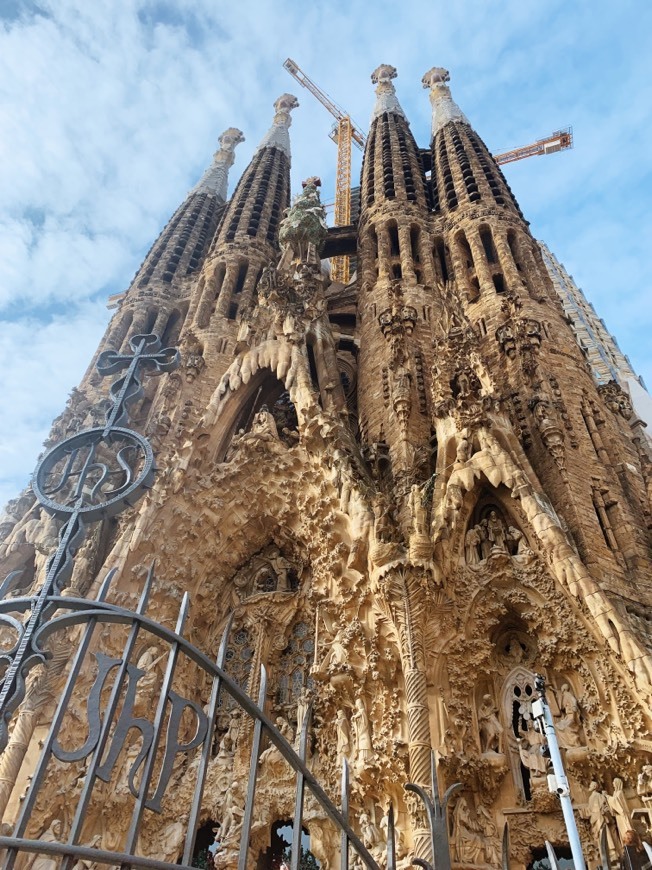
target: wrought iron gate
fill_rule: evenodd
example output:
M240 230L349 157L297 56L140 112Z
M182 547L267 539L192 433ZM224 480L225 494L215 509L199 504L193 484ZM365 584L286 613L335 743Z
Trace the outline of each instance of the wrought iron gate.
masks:
M20 853L47 854L65 870L70 870L77 862L170 870L191 867L220 701L226 693L253 722L249 774L239 832L238 869L252 867L249 850L261 751L264 739L272 743L294 771L295 783L291 870L299 870L302 824L306 793L310 792L341 834L340 868L348 868L350 851L368 868L380 868L349 822L349 769L343 761L340 808L336 807L309 769L307 761L312 709L303 720L297 752L265 713L266 673L263 667L256 704L224 670L230 624L224 632L216 662L183 637L189 605L187 593L183 598L174 631L148 617L147 611L155 570L150 568L135 611L109 602L115 571L108 574L94 599L84 598L68 586L75 556L89 523L116 514L133 504L151 484L155 470L151 447L144 437L125 427L129 405L142 394L138 370L171 371L179 362L177 350L162 349L155 335L138 335L131 339L132 356L105 351L96 364L102 376L127 370L111 387L113 402L104 426L85 430L58 444L40 461L32 485L41 506L64 522L58 547L47 563L45 582L34 594L14 596L20 579L14 571L0 587L0 628L14 643L0 657L5 669L0 688L0 763L22 762L27 744L16 739L21 713L17 715L11 735L7 726L50 656L47 645L58 638L77 647L65 655L69 660L65 684L11 837L0 835L0 849L5 851L3 868L12 869ZM138 840L145 813L160 813L178 755L194 755L195 782L178 863L139 855ZM98 791L111 778L132 729L138 730L142 743L127 772L127 787L135 801L122 851L111 851L83 842L87 812ZM82 772L69 809L71 820L65 832L60 821L37 839L28 838L30 820L47 792L46 777L54 758L54 764L78 764ZM165 646L165 669L151 719L135 714L140 684L147 671L132 662L138 647L152 639ZM455 786L439 801L433 762L433 801L421 786L408 785L425 803L431 831L433 857L437 870L450 868L445 805ZM81 746L66 748L60 742L62 727L83 674L96 673L85 700L87 732ZM185 662L194 662L210 685L210 699L205 706L198 697L185 697L173 688L175 674ZM124 625L122 654L112 656L102 649L100 627ZM385 864L389 870L396 866L393 812L390 807ZM181 722L193 720L190 739L181 738ZM429 863L416 858L414 863L427 868Z

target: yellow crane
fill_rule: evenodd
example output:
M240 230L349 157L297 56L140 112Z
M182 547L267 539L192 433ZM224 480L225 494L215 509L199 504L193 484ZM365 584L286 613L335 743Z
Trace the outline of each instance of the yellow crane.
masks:
M351 152L352 142L363 151L366 140L365 135L346 112L340 107L308 77L292 59L288 58L282 66L304 87L308 89L333 116L336 120L330 135L338 145L334 222L336 226L347 226L351 220ZM331 274L333 281L347 283L350 277L349 257L332 257Z

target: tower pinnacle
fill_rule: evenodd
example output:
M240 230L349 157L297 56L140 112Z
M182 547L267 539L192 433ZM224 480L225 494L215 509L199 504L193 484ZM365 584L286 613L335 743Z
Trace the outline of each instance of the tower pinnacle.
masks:
M448 70L438 67L432 67L422 78L423 87L430 89L430 99L432 107L432 138L434 139L438 131L451 121L456 121L469 124L468 120L459 107L452 98L450 89L446 83L450 80L450 75Z
M224 131L219 138L219 149L215 152L211 165L207 168L202 177L191 193L204 193L213 194L225 202L227 197L228 172L235 159L234 148L246 140L240 129L232 127Z
M287 93L282 95L275 101L274 105L275 113L271 127L261 141L257 150L274 147L280 149L290 158L290 149L289 128L291 124L291 119L290 112L299 106L299 102L295 96Z
M380 64L371 75L371 82L377 85L376 90L377 97L375 106L371 117L371 121L385 113L395 113L405 117L396 95L394 86L391 80L397 77L397 71L395 67L387 64Z

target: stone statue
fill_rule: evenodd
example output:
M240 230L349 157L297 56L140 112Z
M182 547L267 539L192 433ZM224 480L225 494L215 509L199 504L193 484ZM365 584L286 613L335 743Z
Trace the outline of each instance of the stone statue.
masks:
M304 721L311 699L311 694L309 690L306 686L302 686L297 702L296 742L298 747Z
M492 553L501 552L507 553L506 540L506 531L505 524L494 509L490 511L487 521L487 536L492 546Z
M320 200L319 189L321 183L320 179L313 177L303 182L303 190L295 199L292 205L287 211L286 217L281 221L279 232L279 240L284 252L282 258L282 267L287 268L292 259L306 260L308 256L309 246L313 245L317 253L328 232L325 209ZM287 256L287 251L291 251L291 258Z
M616 822L617 829L622 842L627 832L633 828L633 823L628 803L623 790L623 780L619 778L614 778L613 783L614 790L612 795L608 797L608 802Z
M257 413L254 418L249 436L252 440L254 439L259 441L268 442L279 439L278 433L275 421L267 406L263 405Z
M522 531L513 526L509 526L507 533L507 539L516 546L515 556L531 557L534 555Z
M376 827L372 822L368 813L364 811L359 815L359 823L361 839L366 848L371 850L376 847L379 837L379 833Z
M579 704L568 683L564 683L561 688L559 696L559 707L563 717L556 723L556 727L560 743L566 748L575 747L581 745L581 724L579 710Z
M642 768L637 778L637 794L645 799L646 798L652 798L652 764L645 764Z
M278 768L286 764L285 759L276 745L272 743L260 756L259 760L259 764L264 766L274 773L274 775L278 775ZM283 717L279 716L276 720L276 725L282 736L292 745L294 741L294 734L290 725Z
M481 560L480 551L482 540L479 526L475 526L468 529L465 538L465 552L467 565L475 565L479 564Z
M607 795L599 791L597 782L592 781L589 786L590 793L587 804L587 813L591 826L592 833L595 844L599 847L601 841L602 831L606 826L608 847L611 854L615 851L615 845L610 827L613 816Z
M456 463L465 464L470 457L471 449L466 430L460 433L457 443L456 454Z
M355 700L355 709L351 718L353 728L356 756L356 767L363 768L373 760L373 749L367 712L362 697Z
M339 708L337 712L336 719L337 749L337 757L340 762L343 757L348 758L351 750L351 735L349 721L343 709Z
M427 511L423 501L423 494L420 488L417 484L413 484L411 488L409 503L412 519L413 534L420 536L427 536Z
M42 854L36 854L28 858L24 866L24 870L57 870L59 862L58 856ZM51 821L49 827L37 839L47 843L52 843L61 842L63 827L62 821L56 818Z
M465 797L461 797L456 804L453 820L453 837L456 845L458 861L463 864L467 863L475 865L484 865L485 849L483 830L476 816L470 809Z
M503 728L498 718L498 711L490 694L485 694L481 705L478 711L478 719L481 748L482 752L500 752L500 737L503 732Z
M548 771L547 759L541 755L540 749L544 739L536 732L532 730L527 730L523 736L517 740L518 744L520 758L524 766L530 771L533 776L542 777L546 775Z

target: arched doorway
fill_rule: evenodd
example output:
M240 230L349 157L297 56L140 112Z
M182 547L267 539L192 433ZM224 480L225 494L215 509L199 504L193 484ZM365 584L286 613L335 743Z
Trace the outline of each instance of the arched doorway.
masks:
M281 870L284 861L289 869L290 863L292 838L293 834L293 822L289 820L279 820L270 827L270 845L259 857L256 866L256 870ZM317 870L321 865L310 851L310 836L306 829L302 827L300 870Z

